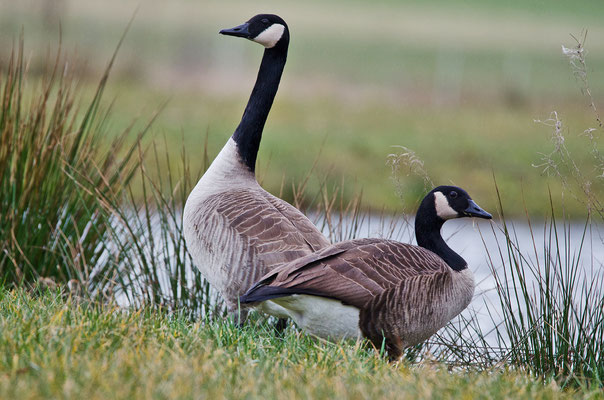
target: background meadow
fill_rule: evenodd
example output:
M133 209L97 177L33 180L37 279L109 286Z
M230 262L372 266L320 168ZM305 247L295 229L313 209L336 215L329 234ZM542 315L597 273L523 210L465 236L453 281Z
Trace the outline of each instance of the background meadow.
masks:
M558 192L560 181L543 179L540 153L551 152L550 129L532 121L548 119L555 110L563 122L567 145L580 167L594 167L583 132L596 123L560 45L572 47L585 29L587 35L589 83L595 96L604 91L604 29L600 22L604 16L604 8L599 1L556 2L409 1L284 1L176 1L168 2L35 0L0 2L0 45L7 53L23 28L30 76L40 72L61 38L72 65L84 78L84 91L91 91L132 15L137 12L116 62L105 100L114 100L111 131L119 132L133 120L163 109L152 128L155 136L167 136L164 146L175 164L182 147L188 148L193 171L201 169L205 142L211 160L237 125L254 80L263 51L251 43L217 35L219 29L236 25L259 11L278 13L289 22L293 38L281 87L266 128L259 157L259 169L265 188L293 200L291 185L306 176L316 160L316 174L307 185L315 193L324 177L332 187L345 180L344 195L348 200L362 189L364 205L369 209L401 210L386 158L398 150L392 145L402 145L415 151L436 183L453 183L470 189L487 209L496 205L491 176L496 175L504 201L516 202L524 186L526 207L545 216L543 205L548 203L548 185ZM405 211L413 212L413 206L425 191L420 178L404 178ZM577 217L584 216L583 207L568 198L565 209ZM507 213L522 216L522 208L514 206ZM593 187L601 195L601 185Z

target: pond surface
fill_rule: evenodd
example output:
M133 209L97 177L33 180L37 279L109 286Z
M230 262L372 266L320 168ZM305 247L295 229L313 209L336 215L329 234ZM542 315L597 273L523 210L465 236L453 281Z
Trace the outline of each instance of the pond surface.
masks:
M535 287L547 264L561 277L566 276L568 265L579 265L576 300L583 301L581 290L583 283L601 277L604 272L604 238L602 226L594 223L587 225L581 221L573 221L564 223L556 222L556 226L548 222L536 222L516 221L508 222L507 227L512 245L512 251L508 252L508 245L502 223L496 219L492 221L473 219L449 220L443 227L442 234L449 246L464 258L475 275L476 287L474 299L466 311L461 314L462 319L476 318L482 333L487 334L487 342L496 346L496 336L492 329L503 320L500 300L496 287L496 276L500 281L507 281L510 287L514 286L511 280L512 266L510 255L517 258L522 256L522 267L525 271L529 286ZM355 229L359 237L383 237L415 244L412 218L397 220L374 216L365 216ZM352 221L343 221L343 227L350 225ZM602 296L602 288L598 288L598 296Z

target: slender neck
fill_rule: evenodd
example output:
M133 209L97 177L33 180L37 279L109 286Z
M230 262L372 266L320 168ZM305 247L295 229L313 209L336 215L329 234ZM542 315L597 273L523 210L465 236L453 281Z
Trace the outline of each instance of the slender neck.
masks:
M261 139L263 129L277 91L286 61L287 55L287 44L277 46L265 50L260 67L255 85L253 89L240 123L232 136L233 140L236 142L239 154L244 164L253 172L255 171L255 165Z
M415 228L416 238L418 245L433 252L443 259L454 271L461 271L467 268L467 264L465 260L448 246L442 237L440 231L445 221L437 217L434 207L434 199L432 197L424 200L420 206L416 215L415 222Z

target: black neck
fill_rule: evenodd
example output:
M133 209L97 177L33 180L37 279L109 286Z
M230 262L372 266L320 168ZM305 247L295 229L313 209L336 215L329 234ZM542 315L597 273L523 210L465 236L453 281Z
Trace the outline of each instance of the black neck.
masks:
M460 271L467 268L467 264L465 260L448 246L442 237L440 231L445 221L440 218L436 215L433 196L428 196L421 204L416 215L415 222L415 228L416 238L418 245L431 251L440 256L454 271Z
M265 50L260 67L255 85L253 89L240 123L232 137L237 145L239 154L244 164L254 173L255 167L256 159L264 126L278 88L287 57L287 46L280 45Z

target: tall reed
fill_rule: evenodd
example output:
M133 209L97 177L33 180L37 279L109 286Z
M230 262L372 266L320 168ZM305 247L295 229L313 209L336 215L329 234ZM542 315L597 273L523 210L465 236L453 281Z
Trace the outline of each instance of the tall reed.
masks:
M499 341L507 347L503 360L543 378L556 377L564 384L580 382L584 378L600 380L604 377L604 276L601 269L601 260L594 260L583 248L588 243L593 244L590 219L586 219L578 247L572 247L570 221L556 219L553 206L551 206L551 218L544 223L543 233L533 232L531 221L527 220L531 230L533 254L523 249L527 243L521 243L514 233L513 225L502 219L501 226L504 236L504 243L498 242L498 248L488 250L502 312L501 323L496 329ZM537 247L541 245L544 256L541 261L537 254ZM495 268L496 263L503 266L499 269Z
M168 154L161 154L155 141L145 154L139 142L136 159L138 167L134 175L134 182L123 192L119 190L115 192L99 190L94 181L83 175L73 176L82 189L94 195L97 200L96 206L103 210L105 233L101 261L97 264L92 278L111 277L110 286L106 285L101 289L108 291L125 305L136 307L157 307L170 311L176 311L196 317L210 318L224 313L222 303L193 265L190 255L187 250L183 232L182 215L185 200L192 188L192 181L186 154L183 147L181 167L174 171ZM152 177L147 168L156 168ZM163 170L162 165L168 166Z
M108 112L101 111L100 102L115 55L110 61L91 101L86 105L76 100L80 94L74 73L59 51L54 62L42 77L38 88L27 75L22 39L17 49L13 49L6 68L0 76L0 210L0 277L7 284L31 283L41 278L65 282L72 279L85 282L99 260L98 247L102 244L106 226L98 223L100 217L97 198L79 189L69 174L73 171L85 175L99 188L119 192L126 187L135 169L132 160L134 147L126 148L124 139L130 133L128 129L106 146Z

